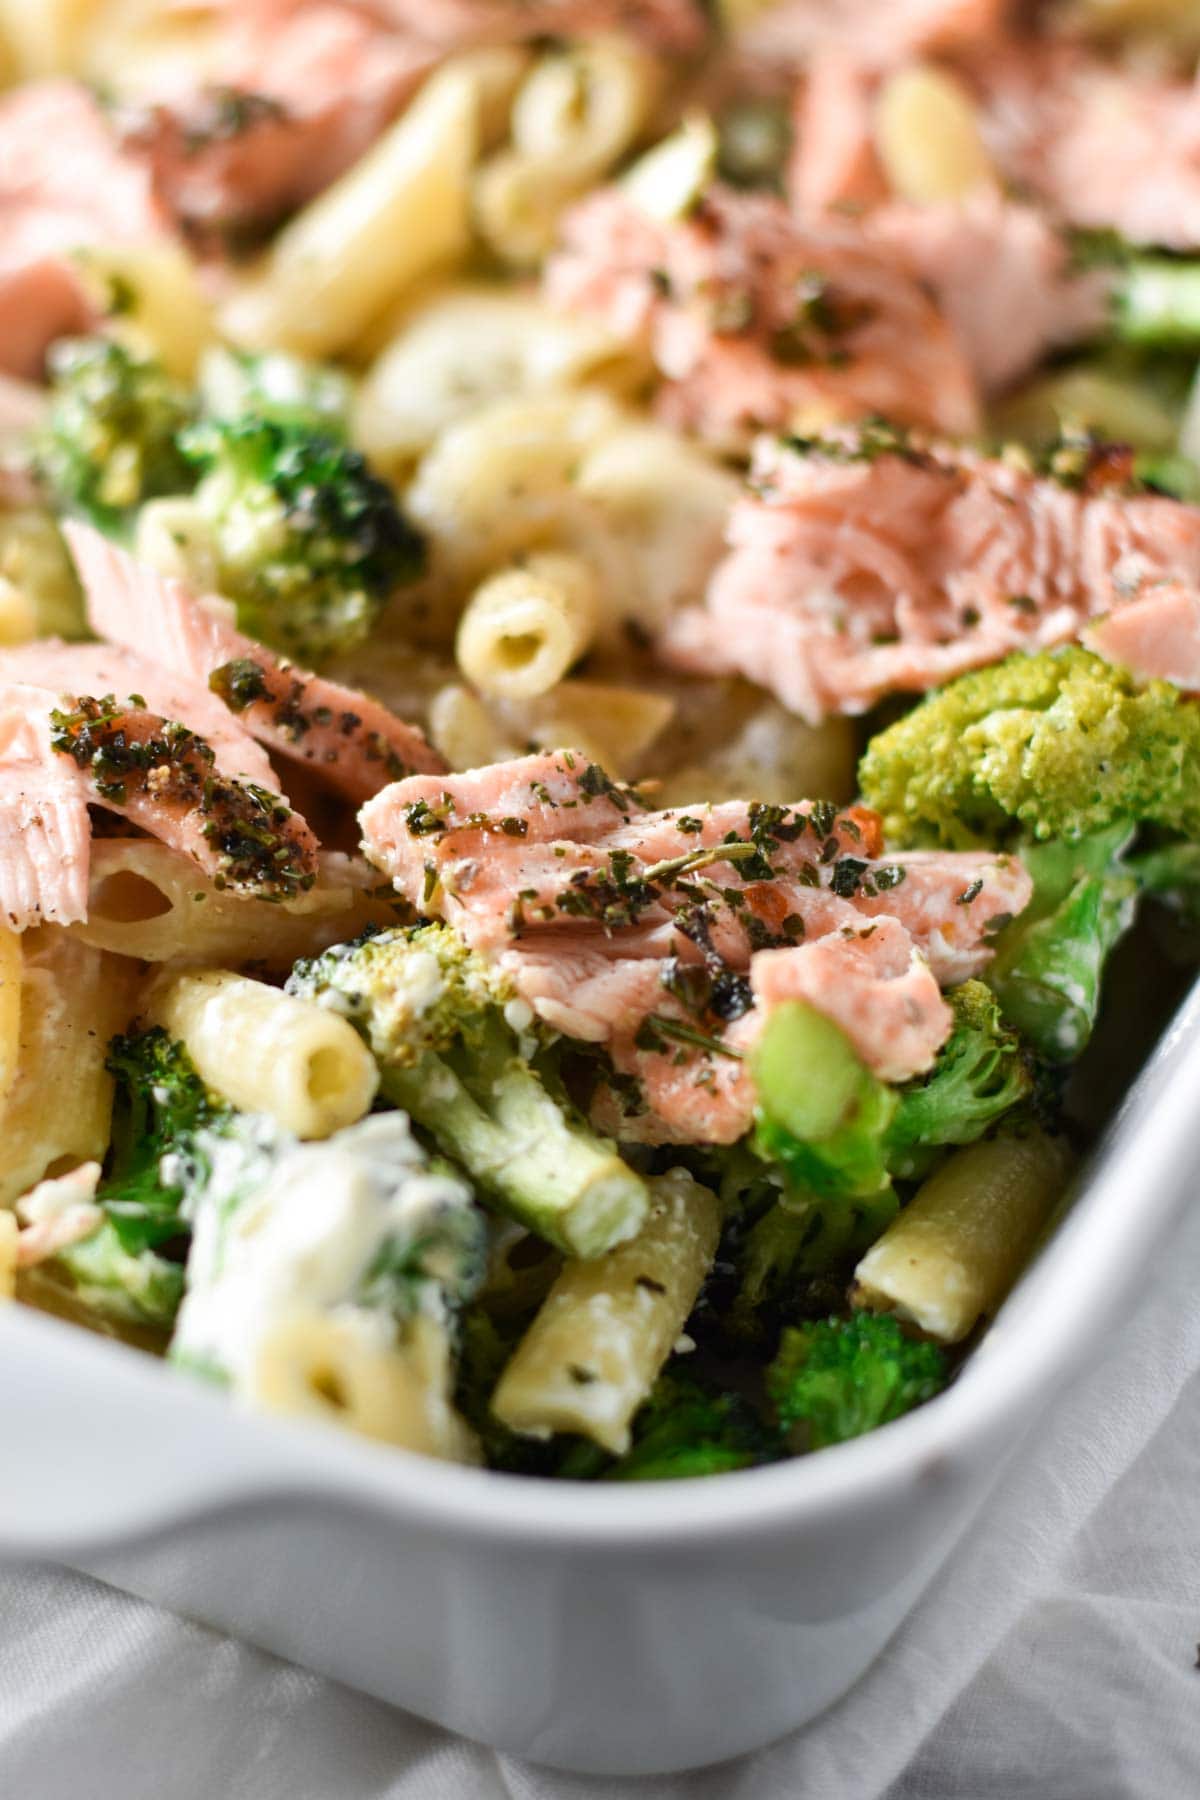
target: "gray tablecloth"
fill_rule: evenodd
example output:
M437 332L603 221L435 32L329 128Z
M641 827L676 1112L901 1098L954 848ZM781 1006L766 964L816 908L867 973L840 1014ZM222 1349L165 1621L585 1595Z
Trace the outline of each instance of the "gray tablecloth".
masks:
M742 1762L688 1777L624 1782L567 1777L521 1766L81 1577L48 1569L0 1570L0 1797L23 1800L482 1800L499 1795L548 1800L989 1800L1187 1800L1200 1795L1200 1220L1200 1203L1185 1222L1137 1316L1115 1336L1089 1378L1058 1405L920 1607L854 1693L805 1732Z

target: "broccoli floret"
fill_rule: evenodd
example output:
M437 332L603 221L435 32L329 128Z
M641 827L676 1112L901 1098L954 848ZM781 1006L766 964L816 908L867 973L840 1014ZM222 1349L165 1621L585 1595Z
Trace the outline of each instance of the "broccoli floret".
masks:
M1030 656L1018 655L949 683L872 740L859 770L863 797L883 815L885 831L897 842L969 847L1025 832L1034 839L1081 838L1121 823L1157 823L1185 837L1200 837L1200 707L1166 682L1143 683L1085 650L1073 647Z
M182 1238L189 1228L184 1213L186 1194L197 1185L204 1162L198 1147L201 1132L220 1129L233 1112L202 1083L183 1047L159 1027L112 1039L106 1064L115 1081L111 1145L95 1199L105 1222L91 1236L64 1250L57 1259L82 1297L100 1315L143 1324L169 1326L184 1292L182 1264L158 1254L162 1247Z
M141 504L151 498L189 492L195 476L177 441L194 414L190 395L154 359L138 354L114 339L96 338L61 340L50 352L51 391L46 418L35 444L37 463L61 509L84 517L109 534L124 534Z
M311 363L284 351L241 352L219 347L208 351L202 360L199 378L201 400L206 417L229 422L251 416L284 426L319 432L342 441L347 435L353 387L344 372L325 364Z
M757 1465L778 1458L779 1442L741 1395L720 1389L711 1382L670 1368L661 1375L633 1424L633 1447L604 1472L604 1480L641 1481L706 1476Z
M779 1424L793 1448L817 1450L862 1435L926 1402L945 1386L950 1372L945 1353L935 1345L910 1339L893 1317L857 1311L845 1319L839 1317L787 1329L766 1377L767 1391Z
M359 1028L380 1064L382 1092L430 1133L444 1153L459 1162L495 1204L568 1255L595 1256L638 1231L648 1208L647 1186L620 1158L614 1146L594 1135L530 1063L536 1046L517 1029L530 1019L505 981L446 926L391 930L335 947L313 961L298 964L287 984L288 992L339 1012Z
M242 630L310 666L359 644L371 631L392 593L422 572L425 542L403 513L391 488L372 472L363 456L326 433L256 415L234 420L209 420L185 432L179 442L202 475L193 498L222 594L234 602Z
M908 1179L924 1175L939 1148L974 1143L1004 1115L1028 1097L1034 1084L1028 1056L1015 1031L1003 1020L996 996L985 982L970 979L946 993L954 1015L953 1028L929 1072L898 1087L899 1104L885 1137L885 1155L890 1173Z

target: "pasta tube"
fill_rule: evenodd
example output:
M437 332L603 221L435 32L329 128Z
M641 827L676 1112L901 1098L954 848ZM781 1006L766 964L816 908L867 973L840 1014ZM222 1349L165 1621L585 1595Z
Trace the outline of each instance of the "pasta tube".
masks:
M318 357L348 349L377 315L421 277L464 252L469 242L469 172L475 159L478 133L478 88L467 72L450 65L431 80L405 114L352 169L292 221L276 239L260 283L233 297L225 311L224 324L234 340L253 348L284 348Z
M611 168L630 149L647 124L660 89L660 67L634 41L603 36L542 58L523 82L512 106L511 133L515 149L549 169L570 168L584 183Z
M452 1377L449 1336L442 1322L420 1317L411 1323L401 1343L386 1341L372 1318L315 1314L287 1317L266 1334L240 1391L251 1404L277 1413L320 1419L401 1448L455 1462L479 1462L479 1448L471 1432L451 1403Z
M617 1455L629 1448L631 1422L678 1338L715 1256L720 1227L718 1198L680 1168L651 1181L651 1208L641 1234L592 1262L568 1261L500 1379L491 1406L496 1417L511 1430L544 1437L555 1431L580 1433Z
M22 940L19 934L0 928L0 1102L9 1094L17 1078L20 1054L21 996L22 974Z
M879 155L890 185L899 198L922 205L956 200L994 180L994 171L982 138L972 100L963 85L951 74L926 64L902 68L885 81L876 106L875 133Z
M538 697L557 685L591 644L599 612L596 580L586 563L574 556L548 554L530 557L526 563L492 577L477 589L461 618L455 649L459 664L470 681L485 694L516 699Z
M350 1024L333 1013L298 1000L260 982L225 970L180 974L151 993L146 1016L184 1044L199 1075L215 1091L243 1111L265 1113L301 1138L324 1138L364 1117L378 1087L378 1073L370 1053Z
M100 839L93 844L87 921L71 927L71 935L95 947L157 964L173 962L194 967L253 962L269 972L287 972L295 961L358 935L369 925L387 926L405 922L404 910L367 865L332 851L321 854L319 878L312 889L276 904L218 890L186 857L155 840Z
M925 1184L857 1265L852 1299L856 1305L895 1312L943 1342L954 1343L966 1337L983 1316L993 1314L1015 1280L1063 1190L1070 1167L1070 1156L1061 1142L1037 1132L982 1141L953 1155Z
M23 935L16 1069L0 1108L0 1206L9 1206L48 1175L81 1162L102 1159L109 1142L113 1084L104 1064L110 1039L127 1024L135 1006L136 965L83 944L61 928L46 926ZM11 1018L11 995L5 1004Z

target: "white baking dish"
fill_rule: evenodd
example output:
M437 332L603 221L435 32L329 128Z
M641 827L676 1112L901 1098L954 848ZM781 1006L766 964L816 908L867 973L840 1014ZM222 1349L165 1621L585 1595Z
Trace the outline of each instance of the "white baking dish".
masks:
M0 1317L0 1400L6 1447L0 1493L0 1553L60 1560L214 1624L494 1746L563 1767L596 1772L657 1772L706 1763L763 1743L810 1718L849 1687L878 1651L961 1533L1025 1430L1132 1300L1200 1168L1200 990L1193 993L1132 1093L1068 1216L950 1392L874 1436L801 1461L699 1482L599 1488L528 1481L440 1465L328 1432L242 1414L177 1372L69 1326L10 1306Z

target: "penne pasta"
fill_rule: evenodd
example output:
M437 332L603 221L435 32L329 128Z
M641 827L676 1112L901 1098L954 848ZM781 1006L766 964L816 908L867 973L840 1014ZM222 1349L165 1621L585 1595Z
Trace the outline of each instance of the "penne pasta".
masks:
M368 370L359 393L355 415L355 440L371 455L392 464L408 462L428 449L444 430L495 401L577 385L598 379L615 386L627 386L641 377L645 365L597 321L560 315L534 298L499 286L466 285L440 289L409 314L392 340Z
M281 347L317 357L347 350L371 320L434 268L454 262L465 251L469 238L469 172L475 158L478 133L478 90L469 72L450 66L429 81L413 105L360 162L294 219L277 238L259 280L233 296L222 312L223 325L234 340L251 348Z
M302 1139L324 1138L364 1117L378 1088L378 1073L369 1051L351 1025L336 1014L293 998L263 983L232 972L213 970L167 977L149 994L145 1017L184 1045L198 1073L208 1085L242 1111L265 1113Z
M911 65L887 77L876 103L875 134L879 155L891 187L898 198L923 205L956 200L996 180L968 91L951 73L928 65Z
M21 1049L21 996L23 973L22 936L0 927L0 1106L14 1087L19 1072Z
M583 454L613 430L620 416L612 400L601 392L587 390L500 401L452 426L438 439L420 465L406 501L412 518L430 534L446 576L455 582L470 581L527 551L560 544L579 508L571 488Z
M6 578L0 575L0 647L16 645L30 641L38 635L38 619L36 605L31 597Z
M0 1140L5 1148L0 1167L0 1207L8 1206L47 1176L84 1161L101 1159L108 1145L113 1083L104 1065L110 1038L126 1026L136 1007L137 965L87 945L59 927L44 926L23 937L16 1072L0 1105ZM11 1022L11 996L3 1005Z
M639 1236L591 1262L568 1261L503 1373L492 1400L492 1413L511 1430L534 1436L573 1431L619 1455L629 1447L631 1421L684 1327L715 1254L721 1224L717 1196L678 1168L652 1181L651 1211Z
M320 877L312 889L280 903L244 898L214 887L186 857L151 839L109 839L97 840L92 851L88 919L70 928L72 936L95 947L149 962L215 966L236 962L252 964L268 972L285 972L298 959L355 936L370 925L384 926L402 922L407 913L368 866L337 853L322 853Z
M536 698L558 685L592 642L598 617L597 585L590 568L578 558L559 554L532 555L524 564L491 577L473 594L460 621L456 643L457 659L465 675L483 694L512 699Z
M958 1151L931 1177L857 1265L853 1295L856 1305L894 1312L944 1343L956 1343L968 1336L982 1318L994 1314L1027 1259L1065 1187L1072 1161L1062 1142L1034 1129L1024 1136L1001 1136Z
M622 685L579 680L564 680L544 695L531 701L498 703L496 709L499 719L508 727L513 741L548 749L569 748L579 749L612 773L626 778L638 771L644 757L675 717L676 703L669 695Z
M287 1317L266 1333L247 1375L234 1384L245 1400L266 1410L337 1424L374 1439L447 1461L479 1462L478 1444L451 1403L451 1345L444 1325L429 1319L414 1319L399 1343L383 1341L375 1319L312 1314Z
M103 0L36 0L36 4L28 4L23 0L0 0L0 38L8 47L18 78L43 77L77 70L84 59L88 45L104 10Z

